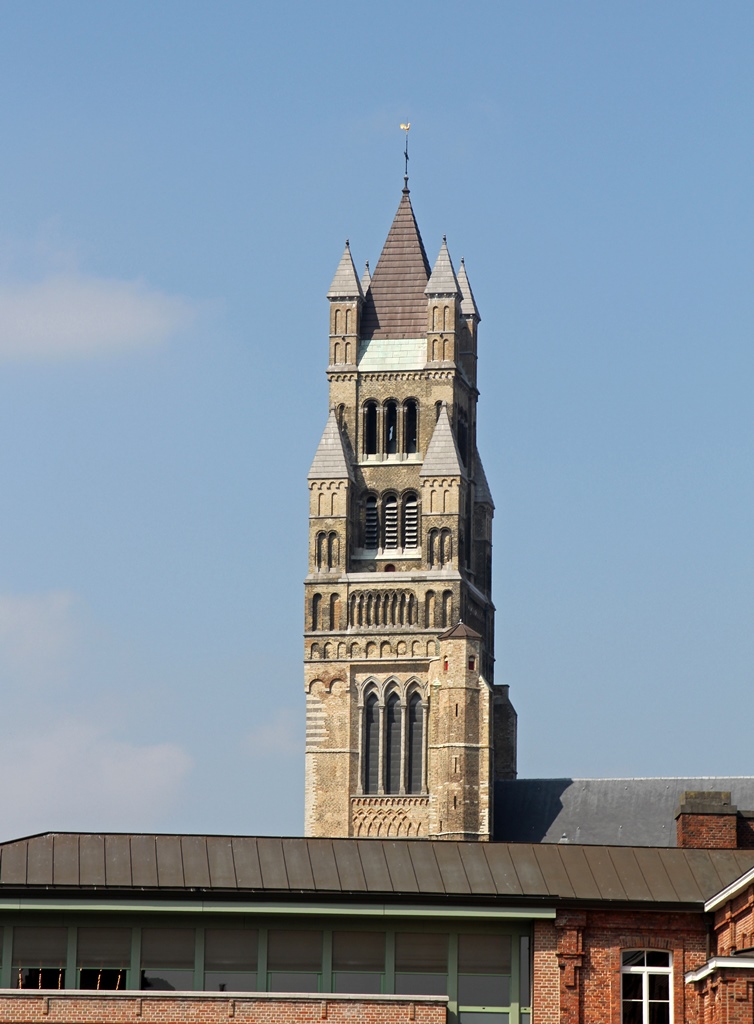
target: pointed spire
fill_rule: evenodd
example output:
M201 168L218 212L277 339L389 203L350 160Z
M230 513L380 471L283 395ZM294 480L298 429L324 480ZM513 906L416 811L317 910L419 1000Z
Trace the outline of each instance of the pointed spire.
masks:
M336 417L335 410L331 409L328 420L321 438L308 475L308 479L354 479L350 459Z
M364 298L350 251L349 241L346 240L344 251L332 282L327 294L327 299L353 299Z
M461 313L465 316L474 316L479 322L480 318L479 313L468 278L464 261L462 257L458 275L458 280L462 297L461 308Z
M461 294L459 285L448 249L445 236L444 235L441 248L425 290L425 295L435 295L442 294L446 295Z
M369 261L367 260L365 264L365 268L360 282L363 295L366 296L367 293L371 284L371 275L369 267Z
M475 451L475 473L474 477L475 487L475 502L478 504L487 504L493 509L495 508L486 476L478 450Z
M373 275L361 318L361 338L421 338L426 332L427 306L424 291L430 275L430 268L411 204L407 187L405 189Z
M456 441L449 418L447 405L444 401L420 472L420 477L450 475L454 476L465 475Z

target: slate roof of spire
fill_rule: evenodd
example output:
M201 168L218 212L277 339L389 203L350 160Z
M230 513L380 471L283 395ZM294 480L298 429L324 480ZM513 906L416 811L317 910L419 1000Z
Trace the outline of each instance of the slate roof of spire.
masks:
M462 315L474 315L479 320L480 316L468 278L465 266L464 260L462 257L459 271L457 277L462 297L461 308Z
M307 479L353 479L353 472L344 441L339 428L334 410L331 409L329 417L315 455Z
M366 261L365 268L361 278L361 282L362 293L366 295L371 283L371 275L369 267L369 263L370 262Z
M439 640L468 638L473 639L481 639L481 635L463 622L459 620L458 624L440 635Z
M460 288L448 249L445 237L443 237L442 245L425 290L426 295L447 294L445 295L460 294Z
M477 450L475 454L475 501L479 504L489 504L493 509L495 508L481 459Z
M450 422L446 404L443 403L419 476L465 475L455 438Z
M363 298L363 292L354 265L350 250L349 242L346 241L345 248L327 295L327 299L342 298Z
M418 338L426 335L427 321L427 303L424 291L430 275L430 267L409 198L409 190L405 188L395 216L373 275L361 317L361 337L365 339L376 338Z

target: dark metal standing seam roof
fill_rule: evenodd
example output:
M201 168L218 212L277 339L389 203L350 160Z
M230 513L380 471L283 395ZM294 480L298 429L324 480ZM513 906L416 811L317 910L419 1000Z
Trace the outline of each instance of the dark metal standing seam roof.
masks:
M269 838L180 835L105 835L52 833L0 844L0 894L38 896L41 890L60 893L108 891L126 899L132 892L177 895L190 891L219 895L260 896L303 894L321 897L398 899L407 901L489 899L526 904L560 901L615 902L645 905L684 905L694 910L754 866L754 851L720 850L687 850L656 848L429 841Z
M428 305L424 290L430 276L430 267L409 198L408 189L405 189L372 278L362 311L360 333L362 338L420 338L426 334Z

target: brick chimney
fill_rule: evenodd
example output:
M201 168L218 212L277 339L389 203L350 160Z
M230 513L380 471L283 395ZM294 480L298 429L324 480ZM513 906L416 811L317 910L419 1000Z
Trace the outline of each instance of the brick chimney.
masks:
M689 849L734 849L738 847L737 834L738 808L731 804L731 791L685 791L680 798L680 804L675 816L677 829L677 847Z

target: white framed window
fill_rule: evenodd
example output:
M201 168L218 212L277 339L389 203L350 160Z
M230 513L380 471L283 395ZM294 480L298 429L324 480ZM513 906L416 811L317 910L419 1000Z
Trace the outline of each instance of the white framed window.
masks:
M672 1024L672 961L670 952L657 950L628 950L621 953L621 986L622 1024Z

